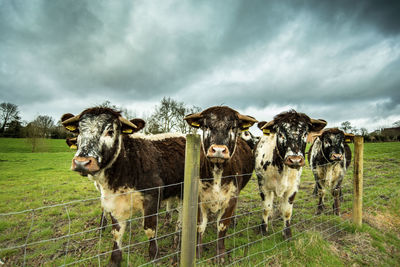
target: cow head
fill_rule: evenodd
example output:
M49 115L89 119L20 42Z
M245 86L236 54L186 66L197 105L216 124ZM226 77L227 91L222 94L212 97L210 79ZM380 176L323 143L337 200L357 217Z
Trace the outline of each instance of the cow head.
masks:
M109 164L116 156L121 145L123 134L128 134L136 132L143 128L145 123L140 119L129 121L121 116L119 112L109 108L96 107L87 109L77 116L69 113L62 116L61 120L64 127L77 135L77 139L68 139L67 143L70 147L75 146L77 151L72 161L71 169L85 176L89 174L94 175Z
M354 136L355 135L351 134L345 133L337 128L333 128L329 129L326 129L321 133L318 136L321 142L321 146L322 152L325 158L329 162L341 161L345 159L344 158L345 149L344 144L353 140Z
M235 151L237 138L240 136L241 131L246 130L258 121L252 117L240 114L236 111L226 106L218 106L216 107L211 107L199 113L188 115L184 118L189 125L196 128L200 128L203 132L202 137L202 143L205 155L212 163L223 163L227 161L231 158Z
M305 165L305 152L307 137L310 132L315 131L319 131L324 128L327 123L325 120L319 120L311 119L306 115L302 113L298 113L294 110L289 110L291 111L281 113L274 117L273 121L267 122L261 122L257 125L266 135L271 134L276 134L276 150L278 155L283 161L284 164L291 168L299 168Z

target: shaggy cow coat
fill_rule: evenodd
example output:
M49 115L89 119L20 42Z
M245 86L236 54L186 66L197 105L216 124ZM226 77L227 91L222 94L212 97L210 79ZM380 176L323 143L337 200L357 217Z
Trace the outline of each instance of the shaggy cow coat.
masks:
M120 266L122 258L122 240L127 221L135 211L141 211L144 217L144 231L149 240L149 255L151 259L157 258L158 248L156 240L157 216L161 201L176 197L181 198L182 186L184 174L185 139L182 135L170 134L148 136L133 134L143 128L145 123L140 119L129 121L121 117L120 113L108 108L92 108L84 111L79 115L65 114L62 118L62 122L66 129L78 134L76 144L78 149L72 161L71 169L95 181L101 192L101 200L104 211L110 214L113 223L112 230L114 246L109 265Z

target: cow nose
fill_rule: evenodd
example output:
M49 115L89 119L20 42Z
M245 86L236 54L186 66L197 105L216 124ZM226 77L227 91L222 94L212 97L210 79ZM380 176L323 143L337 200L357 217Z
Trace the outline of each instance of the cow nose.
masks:
M228 160L230 157L230 155L228 147L225 145L216 145L214 144L213 146L212 144L208 150L207 155L208 158L216 158L224 160Z
M91 160L90 159L88 160L82 161L75 159L74 158L75 167L78 168L87 168L84 166L88 166L86 165L90 164Z
M304 158L305 157L299 156L288 156L284 162L284 164L288 166L288 167L295 168L303 167L305 163Z
M89 173L98 171L100 169L98 165L97 160L92 157L74 157L72 161L72 164L71 169L74 171L80 172L83 175L85 175Z
M338 153L335 153L331 154L331 155L330 159L334 161L339 161L343 159L343 155Z

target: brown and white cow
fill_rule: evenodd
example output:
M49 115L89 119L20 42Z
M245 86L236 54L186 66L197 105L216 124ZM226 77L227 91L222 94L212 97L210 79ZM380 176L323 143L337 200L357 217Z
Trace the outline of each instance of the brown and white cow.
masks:
M273 202L274 196L278 197L280 201L280 208L284 223L284 228L283 235L286 240L292 236L290 224L294 199L299 187L301 172L305 162L305 152L307 136L311 131L318 131L325 127L327 121L311 119L305 114L291 110L279 114L270 122L261 122L257 125L264 133L257 145L255 149L255 170L257 175L260 193L263 205L263 220L261 226L263 233L267 233L268 227L268 219L273 209Z
M313 172L316 183L314 193L319 195L319 202L317 208L317 214L321 214L324 209L324 199L327 188L331 190L331 193L334 198L333 209L334 214L339 215L340 213L340 197L342 196L341 185L345 174L351 162L351 150L347 143L352 141L355 135L351 134L345 133L337 128L330 128L317 135L312 145L309 150L308 159Z
M197 257L200 257L202 250L202 238L207 225L209 212L217 214L218 241L217 248L218 261L222 262L224 260L225 252L224 238L236 207L239 194L241 190L247 183L251 177L254 167L254 157L251 149L240 136L241 130L246 130L257 121L252 117L243 115L230 108L225 106L211 107L201 112L186 116L185 119L191 126L202 129L202 148L200 160L199 200L198 231L197 243L198 241Z
M102 195L101 199L103 211L110 214L113 223L112 230L114 245L109 265L120 266L122 258L122 240L127 221L133 213L138 210L143 213L145 234L149 239L149 253L150 259L157 258L158 248L156 240L157 220L158 209L161 201L171 198L181 197L181 185L183 181L184 170L185 139L182 135L170 134L148 136L133 134L143 128L145 123L142 119L136 119L129 121L121 117L120 113L112 109L96 107L85 110L77 116L66 114L62 116L62 123L66 129L77 134L76 144L78 149L72 161L71 169L94 180L98 185Z

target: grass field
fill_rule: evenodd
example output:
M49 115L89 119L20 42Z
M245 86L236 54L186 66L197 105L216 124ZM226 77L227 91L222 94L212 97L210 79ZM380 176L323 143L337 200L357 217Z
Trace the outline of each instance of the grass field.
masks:
M272 224L266 237L261 234L258 227L262 213L256 181L253 177L241 194L238 207L236 224L231 225L225 245L229 251L226 265L244 266L400 266L400 143L366 143L364 153L364 208L363 227L357 228L351 222L352 192L352 170L347 172L343 187L344 198L341 217L332 215L331 210L332 198L328 196L326 214L315 216L317 199L312 196L313 180L309 167L304 167L300 191L296 198L292 221L294 238L291 242L284 241L281 234L282 224L278 211L272 219ZM77 266L102 266L107 264L112 248L110 226L103 232L97 230L101 212L98 192L91 181L69 170L74 151L70 151L63 140L43 140L37 153L31 153L31 147L25 139L12 139L0 138L0 260L7 266L56 266L66 264ZM138 214L134 216L124 237L124 245L132 244L124 252L124 265L137 266L148 262L146 237L142 228L142 222ZM158 232L160 253L162 258L157 265L166 266L170 263L170 255L174 253L172 246L174 223L166 224L163 207L159 216L159 227ZM216 227L215 218L211 218L204 237L205 246L203 257L198 261L200 266L209 266L214 264L212 258L215 254Z

